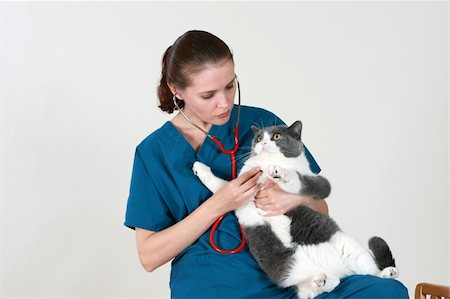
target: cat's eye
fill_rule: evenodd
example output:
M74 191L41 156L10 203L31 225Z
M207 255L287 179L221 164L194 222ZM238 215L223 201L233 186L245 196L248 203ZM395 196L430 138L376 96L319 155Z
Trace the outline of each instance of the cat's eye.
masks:
M281 134L277 133L276 132L273 136L273 140L277 141L278 140L281 138Z
M260 135L256 138L256 142L258 142L262 141L263 137Z

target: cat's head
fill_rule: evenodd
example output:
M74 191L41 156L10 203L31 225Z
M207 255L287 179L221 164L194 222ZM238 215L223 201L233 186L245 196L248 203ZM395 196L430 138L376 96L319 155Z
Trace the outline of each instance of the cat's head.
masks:
M272 154L280 152L287 157L298 157L303 151L303 145L301 141L301 137L302 125L301 121L296 121L289 127L284 125L267 127L262 129L252 126L252 129L255 135L252 144L252 155L258 155L266 153L272 153Z

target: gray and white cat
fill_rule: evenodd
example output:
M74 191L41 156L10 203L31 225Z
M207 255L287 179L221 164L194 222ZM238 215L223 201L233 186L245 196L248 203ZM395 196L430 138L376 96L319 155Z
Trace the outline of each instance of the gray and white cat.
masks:
M368 274L386 278L394 278L398 276L398 271L388 245L380 238L374 237L369 240L369 247L373 253L364 248L351 237L342 231L330 217L302 205L280 216L264 216L266 213L256 207L254 201L250 201L234 211L245 232L249 249L262 268L275 283L282 287L296 287L300 298L312 298L322 293L331 291L339 284L341 278L354 274ZM328 197L331 190L328 180L322 176L311 173L301 140L302 123L297 121L290 126L273 126L262 129L252 127L255 134L252 144L252 153L239 173L247 171L258 165L263 171L260 182L270 179L276 181L284 191L321 199ZM209 167L199 162L194 162L193 171L208 189L215 193L229 182L216 177Z

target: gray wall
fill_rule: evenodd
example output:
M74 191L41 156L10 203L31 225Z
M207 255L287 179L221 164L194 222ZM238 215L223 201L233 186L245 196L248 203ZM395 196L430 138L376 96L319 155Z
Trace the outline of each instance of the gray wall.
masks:
M1 195L1 298L80 298L114 297L119 298L168 297L169 265L148 274L139 266L133 232L123 226L134 148L146 136L170 118L157 110L155 90L160 74L160 61L163 51L188 29L205 29L223 38L235 52L236 70L242 85L243 103L268 108L290 123L299 118L304 122L304 139L333 185L333 192L328 201L331 213L344 230L363 243L372 235L381 235L391 244L401 271L400 279L412 291L417 282L426 281L444 284L449 282L448 131L448 3L443 2L368 2L208 3L99 2L61 3L0 3Z

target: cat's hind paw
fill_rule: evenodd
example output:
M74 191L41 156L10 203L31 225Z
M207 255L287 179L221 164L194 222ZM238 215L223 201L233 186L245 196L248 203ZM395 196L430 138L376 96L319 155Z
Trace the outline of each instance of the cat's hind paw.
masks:
M325 274L321 274L312 278L312 286L316 288L321 288L325 286L327 281L327 276Z
M306 281L304 281L298 285L298 297L302 299L309 298L313 298L325 292L329 292L336 288L340 284L340 279L333 275L327 275L322 273L317 275Z
M379 277L384 278L392 278L390 279L396 278L399 276L399 272L397 268L395 267L385 267L378 275Z

